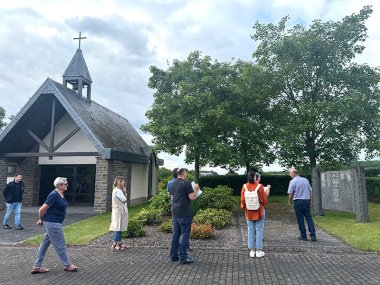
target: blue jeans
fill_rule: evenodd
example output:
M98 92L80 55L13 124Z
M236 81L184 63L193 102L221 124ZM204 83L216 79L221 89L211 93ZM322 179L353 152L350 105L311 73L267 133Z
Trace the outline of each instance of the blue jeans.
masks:
M46 233L39 247L36 259L34 263L34 267L41 267L48 247L52 244L57 254L64 266L69 266L71 263L66 253L66 245L62 225L63 224L43 221L43 225Z
M14 209L15 215L15 226L20 225L21 215L21 211L22 203L20 202L15 202L13 203L6 203L6 211L3 222L3 225L8 225L9 223L9 219L12 212Z
M294 203L294 208L301 236L301 238L305 239L307 238L305 224L304 225L304 220L305 218L308 226L308 228L311 237L316 237L315 229L311 213L310 206L310 200L297 199L293 201Z
M248 234L248 248L251 249L263 249L263 240L264 224L265 220L266 219L262 218L261 219L256 221L248 220L247 218Z
M189 247L189 242L191 227L192 219L191 215L187 217L181 217L177 218L173 217L172 232L172 240L171 245L170 256L173 260L179 257L180 260L186 260L188 256L187 251Z
M114 240L113 238L114 244L115 244L119 242L121 242L122 236L122 231L115 231L114 234Z

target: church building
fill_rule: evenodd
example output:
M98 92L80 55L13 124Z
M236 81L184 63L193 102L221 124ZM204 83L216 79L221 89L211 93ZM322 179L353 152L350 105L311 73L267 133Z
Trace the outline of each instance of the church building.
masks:
M58 176L68 178L69 186L65 196L70 205L80 205L93 206L95 212L103 212L111 210L111 202L112 184L116 176L125 176L129 205L137 204L145 201L156 193L158 185L158 166L164 164L133 127L127 119L100 105L91 99L91 88L92 80L79 44L79 47L65 71L62 84L49 78L40 87L8 125L0 135L0 185L4 186L18 172L22 174L25 185L23 200L23 206L35 206L43 204L47 196L54 188L53 181ZM0 203L4 205L4 197L0 194Z

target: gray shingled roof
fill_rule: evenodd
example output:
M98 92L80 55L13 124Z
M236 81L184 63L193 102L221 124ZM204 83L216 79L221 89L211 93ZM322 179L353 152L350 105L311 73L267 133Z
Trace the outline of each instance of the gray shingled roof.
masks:
M81 77L87 80L91 83L92 81L89 71L83 56L81 49L77 49L77 50L69 64L64 73L63 76L64 79L71 79Z
M14 137L20 131L18 127L25 127L24 124L33 124L33 116L45 116L38 111L52 100L51 94L60 102L61 113L67 112L88 138L94 145L101 156L106 159L115 159L132 162L141 163L149 163L151 153L151 149L129 122L128 120L93 101L80 96L74 91L53 80L48 78L12 121L0 135L0 149L9 149L9 143L20 141L25 141L25 137L21 140ZM34 125L34 129L39 129L41 119L38 123L39 125ZM25 142L25 147L29 146ZM43 136L44 132L39 135ZM33 141L30 137L29 141Z

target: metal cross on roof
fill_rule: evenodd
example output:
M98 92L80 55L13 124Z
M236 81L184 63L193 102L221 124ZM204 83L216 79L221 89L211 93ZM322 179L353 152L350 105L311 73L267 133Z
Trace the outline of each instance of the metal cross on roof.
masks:
M77 38L72 38L75 40L79 40L79 48L80 50L81 39L87 39L87 37L81 37L81 32L79 32L79 37Z

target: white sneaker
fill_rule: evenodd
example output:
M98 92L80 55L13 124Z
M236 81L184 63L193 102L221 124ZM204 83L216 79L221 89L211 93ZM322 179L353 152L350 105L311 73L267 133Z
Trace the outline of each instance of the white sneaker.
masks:
M255 256L255 252L256 251L252 250L250 252L250 257L254 258Z
M265 253L261 250L257 250L256 253L256 257L260 258L261 257L265 256Z

